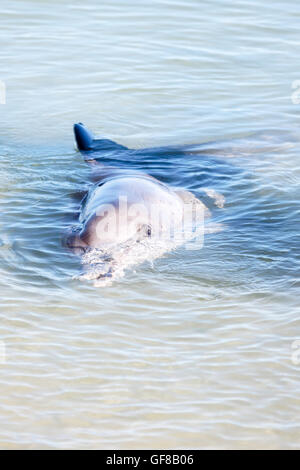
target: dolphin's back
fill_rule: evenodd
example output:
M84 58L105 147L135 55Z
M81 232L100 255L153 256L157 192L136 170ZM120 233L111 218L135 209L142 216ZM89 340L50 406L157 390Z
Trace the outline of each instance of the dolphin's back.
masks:
M102 151L127 150L127 147L123 146L112 141L108 139L95 139L91 131L85 127L82 123L78 123L74 125L74 132L77 146L80 151L89 151L93 152Z

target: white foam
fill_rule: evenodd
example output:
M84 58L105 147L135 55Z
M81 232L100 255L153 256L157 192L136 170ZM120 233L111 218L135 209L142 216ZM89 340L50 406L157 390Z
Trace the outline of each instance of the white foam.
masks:
M224 229L224 225L211 222L204 225L201 224L184 233L184 238L181 233L171 238L164 239L160 238L148 238L141 240L130 240L122 244L112 246L109 250L94 249L90 249L82 256L83 272L76 278L82 281L88 280L93 282L96 287L105 287L111 285L114 281L124 277L128 269L141 264L146 261L151 263L158 258L182 246L189 250L200 250L203 246L204 235L218 232Z

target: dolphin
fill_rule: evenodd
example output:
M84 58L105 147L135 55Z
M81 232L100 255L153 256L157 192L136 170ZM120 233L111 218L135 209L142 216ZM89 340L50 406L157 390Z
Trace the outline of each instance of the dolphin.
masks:
M188 191L171 187L148 174L134 169L118 167L104 164L101 159L109 157L110 161L118 158L121 152L128 154L128 158L133 157L134 151L124 146L107 139L97 139L82 123L74 124L74 131L77 148L82 154L86 162L90 164L93 171L93 177L95 182L82 202L79 220L79 227L68 236L66 244L70 250L83 256L86 263L97 267L91 278L102 281L119 277L124 274L124 268L134 263L133 258L138 246L140 254L141 246L145 246L145 255L137 257L141 262L148 258L147 243L153 246L157 257L174 246L174 240L183 244L187 220L189 225L189 230L193 231L192 225L199 223L210 213L201 201Z

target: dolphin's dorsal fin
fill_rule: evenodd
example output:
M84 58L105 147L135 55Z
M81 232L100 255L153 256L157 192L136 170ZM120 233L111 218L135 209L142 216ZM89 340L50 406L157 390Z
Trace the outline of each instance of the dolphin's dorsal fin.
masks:
M94 140L94 136L82 123L78 123L74 125L74 132L77 146L79 150L91 150L92 148L92 144Z
M107 139L95 139L91 131L85 127L82 123L78 123L74 125L74 132L77 146L80 151L105 151L124 150L128 150L127 147L123 146L112 141Z

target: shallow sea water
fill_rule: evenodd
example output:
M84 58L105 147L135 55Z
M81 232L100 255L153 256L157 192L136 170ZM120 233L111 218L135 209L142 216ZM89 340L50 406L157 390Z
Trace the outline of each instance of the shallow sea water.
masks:
M29 1L13 0L1 8L0 29L0 80L6 84L6 104L0 104L0 309L0 448L113 448L130 449L153 448L300 448L299 403L300 346L299 309L299 226L300 140L299 3L292 0L273 3L212 1L207 4L194 0L130 1ZM180 247L158 259L127 271L126 276L107 288L96 288L90 281L79 282L80 260L65 250L62 241L67 229L76 223L81 193L90 186L90 171L73 145L72 123L84 121L96 134L136 149L195 144L194 151L181 156L172 150L160 155L147 151L142 159L128 162L121 155L117 165L139 168L169 184L190 190L208 205L215 223L224 224L224 231L205 235L204 247L195 251ZM217 208L202 190L211 188L226 197L225 209Z

